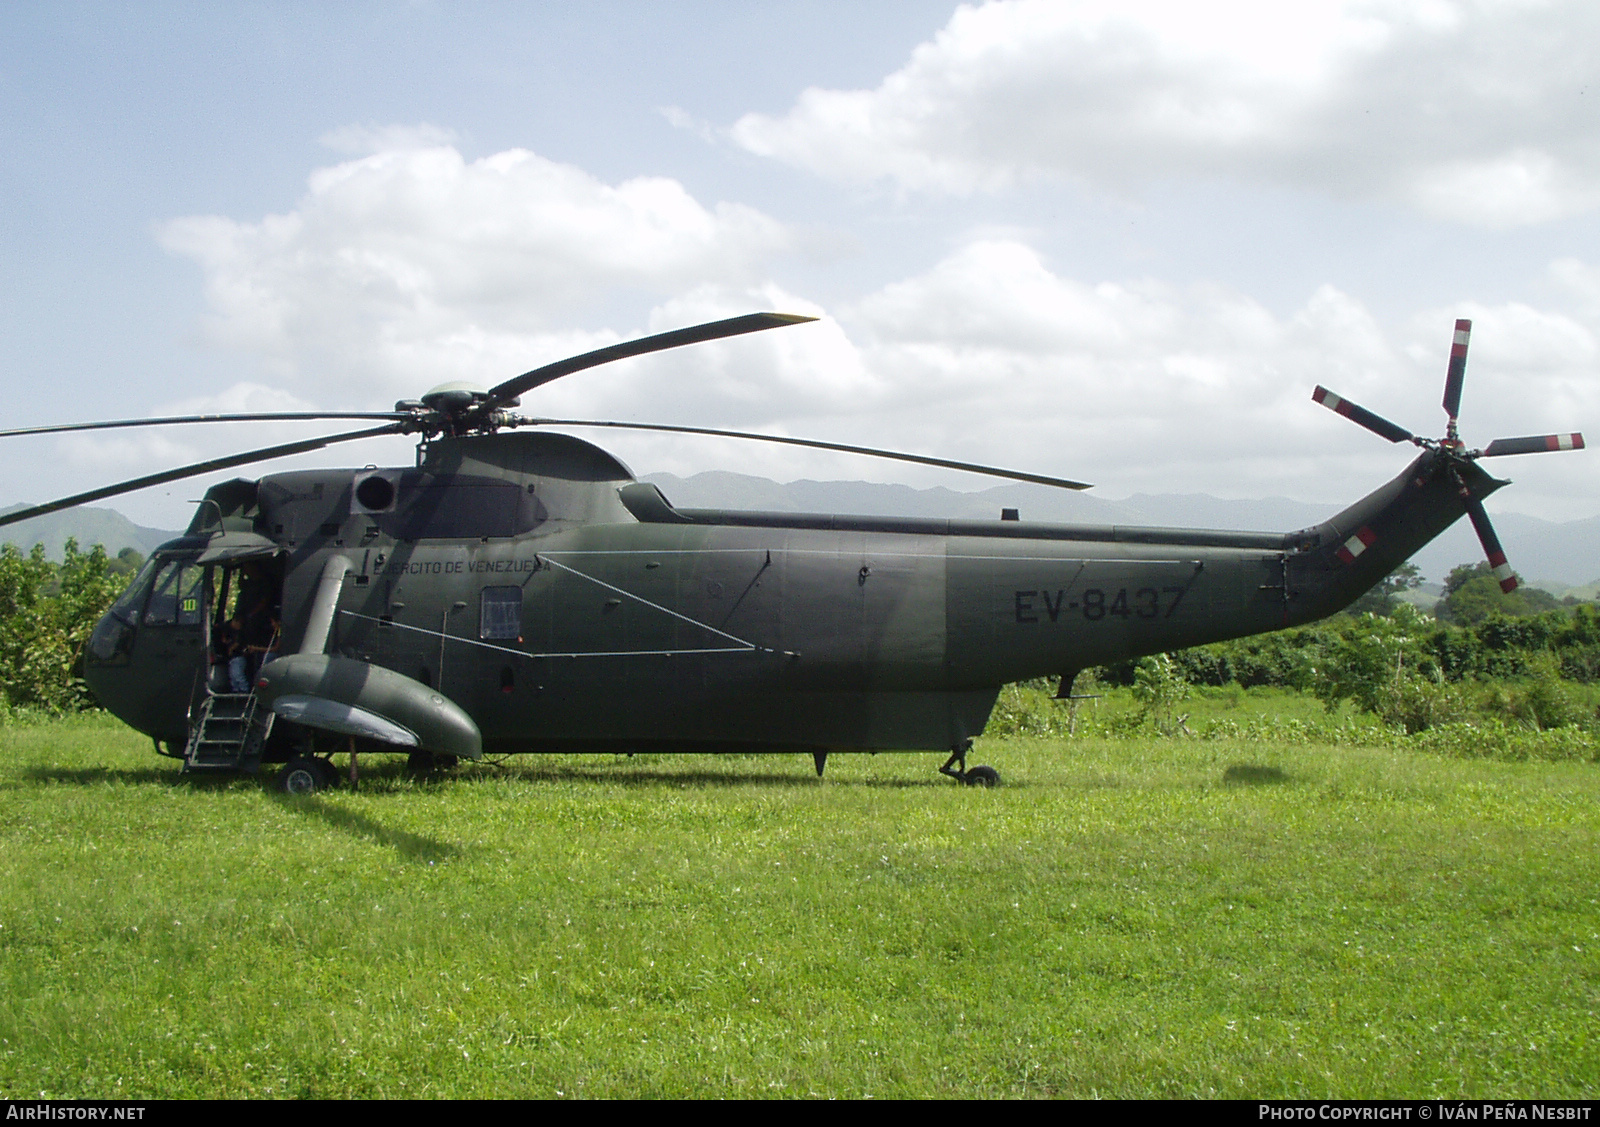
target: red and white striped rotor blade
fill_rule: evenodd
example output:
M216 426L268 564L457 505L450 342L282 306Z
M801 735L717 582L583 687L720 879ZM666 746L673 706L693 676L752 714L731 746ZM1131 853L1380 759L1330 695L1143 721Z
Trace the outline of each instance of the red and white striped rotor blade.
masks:
M1581 432L1551 435L1496 439L1483 451L1483 456L1488 457L1543 452L1585 449L1585 442Z
M1443 406L1452 421L1458 419L1468 347L1471 331L1471 320L1458 318L1455 325L1443 401Z
M1413 439L1411 432L1342 397L1318 384L1313 393L1313 400L1386 439L1396 443Z
M1487 514L1480 502L1468 496L1464 501L1467 511L1490 565L1503 593L1509 594L1518 587L1518 579L1510 567Z

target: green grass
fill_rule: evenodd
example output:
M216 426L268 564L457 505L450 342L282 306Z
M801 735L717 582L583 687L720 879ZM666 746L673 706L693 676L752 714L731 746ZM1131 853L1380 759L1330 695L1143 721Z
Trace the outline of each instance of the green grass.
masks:
M0 1096L118 1098L208 1096L745 1096L1592 1097L1600 1071L1600 766L1453 760L1404 750L1170 740L987 740L974 759L999 766L1007 785L989 792L938 778L934 756L835 756L819 783L806 756L519 758L436 782L412 782L393 761L368 757L361 790L289 800L252 781L185 781L139 737L102 718L0 728Z

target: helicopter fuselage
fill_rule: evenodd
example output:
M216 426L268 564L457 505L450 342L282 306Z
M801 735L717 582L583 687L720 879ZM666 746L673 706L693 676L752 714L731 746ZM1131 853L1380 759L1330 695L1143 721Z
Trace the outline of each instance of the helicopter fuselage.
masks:
M91 687L110 710L159 741L182 742L205 680L223 573L251 559L271 578L284 654L304 649L320 586L331 581L325 637L313 628L313 650L394 672L455 703L479 728L484 751L953 749L981 732L1003 683L1048 675L1070 682L1085 667L1304 623L1343 608L1461 515L1463 487L1480 499L1503 483L1426 451L1397 478L1322 525L1291 534L678 509L600 448L557 433L509 433L434 440L411 469L300 471L214 487L184 538L163 547L97 630L86 665Z

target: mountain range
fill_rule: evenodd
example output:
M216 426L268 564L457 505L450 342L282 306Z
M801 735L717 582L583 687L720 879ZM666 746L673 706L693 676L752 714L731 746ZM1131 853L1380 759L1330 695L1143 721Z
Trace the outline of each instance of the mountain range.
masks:
M156 529L137 525L115 510L86 507L79 507L38 517L0 528L0 542L16 544L28 552L35 543L44 543L48 558L60 562L67 538L76 538L81 548L86 549L97 543L104 544L113 556L125 547L132 547L146 556L159 544L181 535L179 531ZM18 503L0 509L0 515L8 514L28 506Z

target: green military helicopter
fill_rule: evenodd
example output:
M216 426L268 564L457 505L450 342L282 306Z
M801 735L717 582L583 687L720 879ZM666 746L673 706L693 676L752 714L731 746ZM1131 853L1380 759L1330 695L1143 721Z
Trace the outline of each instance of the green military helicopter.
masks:
M332 754L374 751L404 751L419 770L496 752L807 751L820 774L830 751L918 749L947 753L941 772L967 784L994 785L997 771L965 760L1005 682L1058 675L1063 699L1084 667L1302 624L1341 610L1466 513L1506 591L1516 585L1481 501L1504 484L1477 466L1480 457L1583 448L1581 434L1499 439L1480 451L1466 448L1456 433L1470 322L1457 321L1445 388L1446 436L1424 439L1318 386L1314 399L1391 442L1413 442L1422 452L1394 479L1318 526L1286 534L1021 522L1009 510L998 520L951 520L679 509L600 447L543 427L616 427L739 437L879 456L1074 489L1084 482L834 443L689 427L516 416L520 396L554 379L625 357L809 321L808 317L761 313L637 339L541 367L486 391L449 383L389 412L196 416L28 428L0 436L228 420L361 419L381 425L241 453L131 480L0 517L0 525L156 484L378 435L419 435L415 467L301 471L227 481L208 490L184 536L160 547L94 630L85 659L87 680L102 704L192 771L245 770L287 760L279 785L300 793L336 783ZM217 643L254 631L265 663L245 676Z

